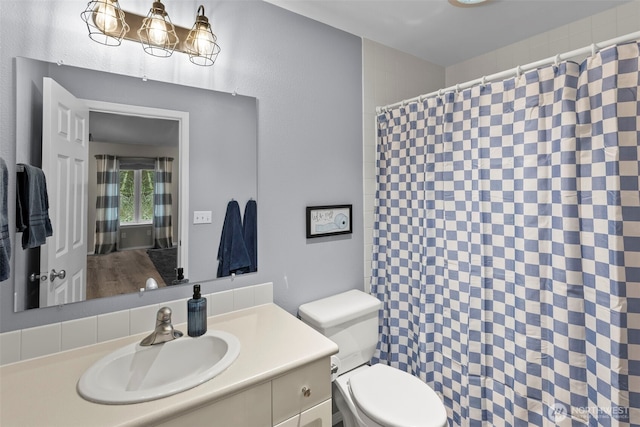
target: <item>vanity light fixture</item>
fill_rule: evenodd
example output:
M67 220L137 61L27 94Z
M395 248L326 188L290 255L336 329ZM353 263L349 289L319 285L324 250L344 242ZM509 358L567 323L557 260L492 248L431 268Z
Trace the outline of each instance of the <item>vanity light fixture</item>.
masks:
M81 13L81 17L87 26L90 38L99 43L110 46L117 46L121 44L122 39L139 42L147 54L158 57L170 57L174 51L186 53L194 64L205 66L212 66L221 50L217 42L217 37L212 33L208 18L204 14L204 6L199 6L196 21L191 30L173 24L170 19L161 0L154 0L148 14L144 16L122 10L117 0L90 0L85 10ZM131 27L138 28L137 32L130 31Z
M207 17L204 15L204 6L201 5L198 9L196 20L187 37L185 45L190 59L194 64L204 66L209 66L213 65L221 49L216 42L217 38L213 33Z
M109 46L117 46L121 44L122 38L129 32L129 27L125 21L125 14L122 10L117 0L91 0L88 4L84 12L81 13L81 17L86 23L89 33L89 37L96 42Z

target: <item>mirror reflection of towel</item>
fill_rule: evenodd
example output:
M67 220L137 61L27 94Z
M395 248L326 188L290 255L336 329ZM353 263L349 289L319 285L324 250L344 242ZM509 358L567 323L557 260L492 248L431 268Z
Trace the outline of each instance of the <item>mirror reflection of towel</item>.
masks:
M46 180L44 173L41 169L28 165L22 164L24 171L17 174L17 185L16 226L18 231L23 233L22 240L22 245L23 249L34 248L42 245L46 243L46 238L53 235L53 231L48 212L49 207Z
M9 278L10 272L11 243L8 225L8 208L7 204L8 180L8 170L4 159L0 158L0 281L3 281Z
M219 264L218 266L217 277L225 277L249 267L251 263L244 240L242 223L239 206L236 200L231 200L228 204L223 226L221 238L218 253L218 258Z
M248 201L245 207L243 222L243 232L245 244L250 260L250 265L244 272L257 272L257 203L254 199Z

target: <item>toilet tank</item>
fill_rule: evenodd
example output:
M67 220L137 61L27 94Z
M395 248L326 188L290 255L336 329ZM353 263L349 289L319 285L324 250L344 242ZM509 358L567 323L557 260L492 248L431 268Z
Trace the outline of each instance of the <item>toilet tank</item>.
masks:
M340 361L339 373L343 373L369 362L374 353L378 340L378 312L382 305L378 299L359 290L352 290L304 304L299 307L299 317L306 323L336 343L340 349L337 356Z

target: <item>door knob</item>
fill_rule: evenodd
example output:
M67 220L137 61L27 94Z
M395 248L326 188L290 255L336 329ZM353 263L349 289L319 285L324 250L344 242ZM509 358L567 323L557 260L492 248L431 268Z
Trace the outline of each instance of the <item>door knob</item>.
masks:
M61 272L56 272L53 268L50 274L50 280L52 283L55 279L56 278L64 279L66 276L66 271L64 270L59 271Z

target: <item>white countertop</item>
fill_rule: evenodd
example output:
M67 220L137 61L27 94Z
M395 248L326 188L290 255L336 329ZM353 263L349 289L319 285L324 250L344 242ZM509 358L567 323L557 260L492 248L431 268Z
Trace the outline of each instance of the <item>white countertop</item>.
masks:
M150 424L195 407L209 403L228 395L264 382L305 364L337 353L338 348L336 344L274 304L267 304L208 318L208 330L222 330L234 334L241 342L241 351L235 362L221 374L201 385L173 396L142 403L123 405L106 405L89 402L80 397L76 390L77 381L85 370L103 356L127 344L141 340L146 333L7 365L0 367L0 423L1 427L46 426L130 426ZM186 324L175 325L177 329L186 331Z

